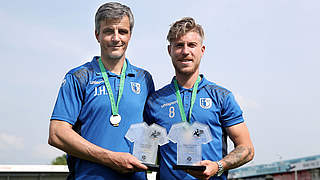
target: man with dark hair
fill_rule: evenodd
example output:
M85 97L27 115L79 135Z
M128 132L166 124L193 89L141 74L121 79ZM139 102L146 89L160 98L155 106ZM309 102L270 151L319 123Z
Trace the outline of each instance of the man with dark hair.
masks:
M146 179L146 173L147 167L141 163L138 159L130 154L132 146L124 137L131 124L139 123L143 121L143 112L146 99L148 95L154 91L154 85L151 75L146 71L130 64L125 54L132 32L134 21L130 8L119 3L111 2L102 5L98 10L95 17L95 35L101 50L101 56L97 56L93 57L92 61L73 69L67 73L61 86L52 115L50 123L49 144L58 148L66 152L68 156L67 160L70 173L69 179L85 180L126 179Z
M172 126L183 121L192 124L200 123L208 126L212 134L213 140L206 144L202 144L202 160L197 164L205 166L205 170L174 170L172 166L177 164L177 144L171 142L160 147L160 170L159 175L160 179L193 179L197 178L202 179L227 179L227 170L238 167L253 159L254 153L254 149L246 126L243 119L241 110L230 91L207 80L203 74L199 75L199 68L200 62L205 50L205 46L203 44L204 32L201 26L195 22L193 18L183 18L172 25L166 38L169 42L168 51L175 69L175 76L170 84L155 92L148 98L145 110L145 119L148 124L156 123L165 128L169 132ZM228 154L227 150L227 135L233 141L235 149ZM175 137L179 137L179 134L174 134ZM195 131L196 135L201 131Z

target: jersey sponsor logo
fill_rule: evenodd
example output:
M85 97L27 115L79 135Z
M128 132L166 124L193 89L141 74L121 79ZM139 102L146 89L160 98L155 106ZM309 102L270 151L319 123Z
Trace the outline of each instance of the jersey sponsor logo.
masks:
M103 86L95 87L95 88L94 96L105 95L109 93L106 91L106 88L103 84Z
M135 82L131 82L131 88L134 93L139 94L140 94L141 90L141 85L140 84Z
M176 101L171 102L161 105L161 108L163 108L167 106L170 106L177 103L177 99Z
M105 81L90 81L90 84L93 85L93 84L97 85L103 83Z
M210 98L200 98L200 105L203 109L207 109L211 108L212 104L212 99Z

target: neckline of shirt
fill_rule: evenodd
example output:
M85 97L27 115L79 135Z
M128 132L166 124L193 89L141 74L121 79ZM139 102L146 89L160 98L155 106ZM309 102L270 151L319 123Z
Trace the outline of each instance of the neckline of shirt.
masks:
M97 75L102 76L101 72L99 67L98 60L100 57L101 56L94 56L92 61L91 62L95 72L96 72ZM137 71L133 70L132 66L127 58L124 60L126 60L127 66L126 72L126 76L130 75L134 75L135 76ZM106 74L107 72L108 76L121 78L120 77L120 75L118 75L112 72L107 69L106 70Z

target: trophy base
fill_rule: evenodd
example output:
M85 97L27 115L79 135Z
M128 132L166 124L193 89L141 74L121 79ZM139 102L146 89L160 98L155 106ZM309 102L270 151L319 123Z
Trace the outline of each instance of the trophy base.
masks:
M143 164L147 166L148 167L148 171L159 171L159 165L154 164L142 163Z
M175 170L189 170L204 171L206 168L206 166L202 166L190 165L174 165L173 168Z

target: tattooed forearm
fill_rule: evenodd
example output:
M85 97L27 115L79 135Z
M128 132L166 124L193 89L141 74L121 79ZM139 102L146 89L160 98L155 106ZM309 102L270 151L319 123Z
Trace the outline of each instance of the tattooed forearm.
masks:
M253 156L253 148L249 146L237 146L234 150L230 152L227 156L222 159L225 163L225 169L232 169L240 166L252 160Z

